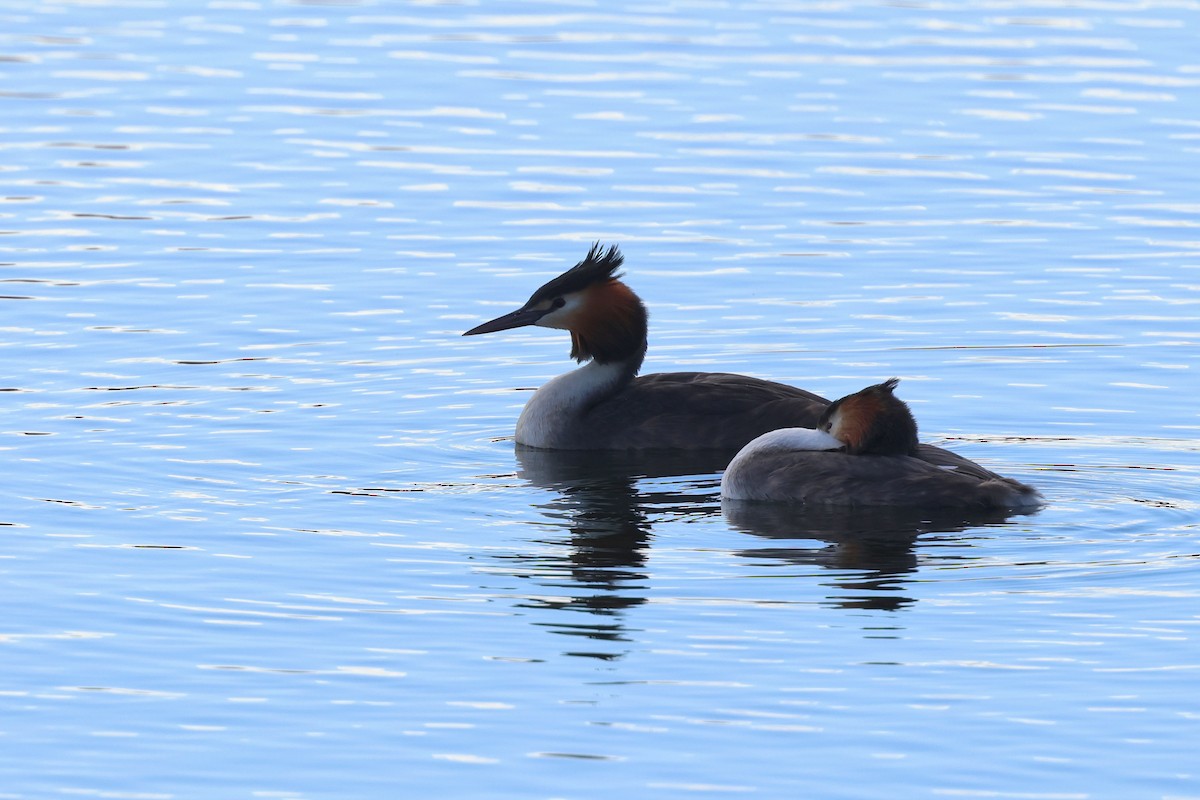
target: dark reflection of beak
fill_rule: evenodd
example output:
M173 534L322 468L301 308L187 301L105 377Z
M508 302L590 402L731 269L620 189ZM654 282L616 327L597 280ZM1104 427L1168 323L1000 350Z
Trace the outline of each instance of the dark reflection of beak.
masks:
M482 324L463 333L462 336L467 336L501 331L535 324L548 311L544 309L535 309L524 307Z

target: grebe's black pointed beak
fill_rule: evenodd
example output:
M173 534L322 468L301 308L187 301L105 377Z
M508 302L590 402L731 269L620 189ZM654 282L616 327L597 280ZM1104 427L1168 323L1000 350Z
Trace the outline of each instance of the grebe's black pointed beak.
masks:
M535 324L539 319L547 313L548 309L537 309L524 307L484 323L463 333L462 336L476 335L501 331Z

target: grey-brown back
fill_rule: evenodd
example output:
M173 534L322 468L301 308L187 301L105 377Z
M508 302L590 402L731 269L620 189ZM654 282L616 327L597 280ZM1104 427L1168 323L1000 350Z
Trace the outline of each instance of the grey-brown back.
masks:
M640 376L614 395L587 409L570 428L577 434L564 444L564 449L672 449L676 450L727 449L734 452L762 433L785 427L813 427L829 401L808 391L784 384L728 373L674 372Z

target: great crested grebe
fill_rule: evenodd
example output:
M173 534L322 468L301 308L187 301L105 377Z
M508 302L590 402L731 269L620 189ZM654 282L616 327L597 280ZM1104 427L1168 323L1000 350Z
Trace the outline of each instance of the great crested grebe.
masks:
M616 245L605 248L596 242L581 262L536 290L522 308L468 330L462 335L474 335L533 325L570 331L573 359L585 365L553 379L538 389L523 409L516 426L516 442L531 447L566 450L681 449L737 449L764 432L788 426L815 425L829 401L796 387L736 374L691 372L661 373L637 376L647 349L647 312L640 298L618 278L623 259Z
M1040 495L1032 487L994 473L950 451L918 443L916 423L907 405L893 394L899 379L893 378L837 400L826 408L814 428L787 428L769 432L746 444L730 463L722 476L721 495L725 499L816 503L851 506L918 506L932 508L995 509L1030 509L1041 505Z

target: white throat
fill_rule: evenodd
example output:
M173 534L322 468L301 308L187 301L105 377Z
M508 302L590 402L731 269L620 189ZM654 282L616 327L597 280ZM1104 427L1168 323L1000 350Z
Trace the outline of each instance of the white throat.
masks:
M552 449L570 447L570 440L581 433L575 426L579 415L596 402L620 388L628 380L629 366L622 362L604 364L592 361L576 369L556 377L539 388L523 409L516 426L516 442L527 446Z

